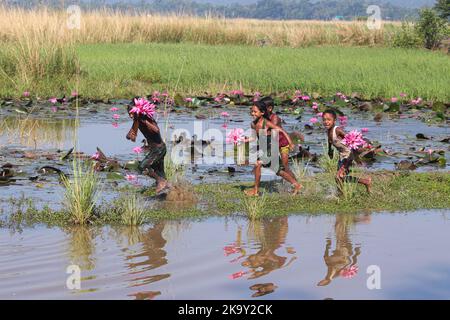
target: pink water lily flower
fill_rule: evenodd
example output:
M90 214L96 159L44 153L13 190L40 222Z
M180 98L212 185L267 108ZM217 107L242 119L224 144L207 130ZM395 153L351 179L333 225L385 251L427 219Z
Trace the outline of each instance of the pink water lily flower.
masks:
M120 117L121 116L117 114L113 114L113 119L118 120Z
M189 97L187 98L185 98L184 101L188 103L192 103L193 99Z
M398 98L396 97L392 97L391 100L392 103L397 103L398 102Z
M115 112L119 110L117 107L114 107L110 108L110 111Z
M318 109L318 105L317 102L313 102L312 107L312 109L317 110Z
M234 143L235 145L243 141L244 140L243 133L244 135L244 130L240 128L234 128L236 129L232 129L228 134L226 139L226 143Z
M419 97L419 98L411 100L411 104L414 105L418 105L423 101L422 98Z
M30 92L28 91L24 91L23 94L24 97L29 97L30 96Z
M135 147L132 149L134 153L138 154L143 152L143 151L142 147L138 146L139 147Z
M233 90L229 93L232 95L244 95L244 92L240 90Z
M318 113L317 114L318 117L323 117L323 112L320 112Z
M225 111L221 113L221 116L225 118L229 117L230 116L228 112Z
M91 156L91 159L96 160L98 160L100 158L100 154L97 152L95 153Z
M362 133L356 130L353 130L345 135L343 139L342 138L342 143L353 150L356 150L362 147L366 144L365 140L363 138Z
M318 119L314 117L310 119L309 122L311 122L313 124L318 122Z
M358 266L355 265L347 268L345 268L340 271L340 275L345 278L349 279L354 277L358 272Z
M126 179L129 181L135 181L137 180L137 176L136 175L126 174Z
M400 93L400 96L404 98L405 97L408 95L405 93Z
M370 130L367 128L362 128L361 131L362 133L366 133Z
M339 116L338 118L340 125L345 126L347 125L348 117L346 116Z
M300 98L305 101L309 101L310 99L311 98L307 95L304 95Z
M78 92L74 90L74 91L71 92L71 96L73 97L77 97L78 96Z
M140 98L138 99L134 99L134 106L130 111L130 113L134 113L138 115L142 114L147 116L151 118L153 118L156 112L156 106L144 98Z
M49 99L49 102L53 103L51 104L56 104L57 102L57 98L53 97Z

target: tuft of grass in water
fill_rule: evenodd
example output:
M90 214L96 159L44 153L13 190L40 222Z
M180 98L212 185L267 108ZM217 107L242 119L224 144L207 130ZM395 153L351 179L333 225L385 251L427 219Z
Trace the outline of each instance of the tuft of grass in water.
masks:
M100 193L99 186L99 179L92 164L88 162L83 163L75 157L72 164L72 179L67 178L66 176L62 176L62 181L66 189L64 195L66 209L70 215L73 223L83 225L90 221L94 213L95 203Z
M185 168L186 167L181 164L177 164L173 161L171 157L170 152L168 152L164 159L164 169L166 176L166 180L171 183L176 183L180 181L185 176L186 170L185 172Z
M261 196L257 197L244 197L242 201L243 208L245 213L246 213L250 220L254 220L262 216L263 215L266 208L267 200L267 196L264 192Z
M357 193L358 182L349 182L344 180L342 183L337 186L340 195L339 199L343 201L349 201L355 197ZM353 169L350 174L350 175L354 176L353 173Z
M145 204L141 202L141 200L136 193L128 195L122 202L121 215L121 220L124 225L133 226L141 225L144 221L145 211Z
M337 166L339 159L339 158L338 154L336 150L334 150L332 159L329 157L328 153L328 149L326 145L323 145L323 150L322 155L319 160L318 163L319 167L323 169L325 173L332 175L335 176L337 172Z
M306 178L305 177L309 175L309 162L304 163L303 161L296 159L294 159L293 162L292 167L292 171L294 174L297 180L301 182L302 181Z

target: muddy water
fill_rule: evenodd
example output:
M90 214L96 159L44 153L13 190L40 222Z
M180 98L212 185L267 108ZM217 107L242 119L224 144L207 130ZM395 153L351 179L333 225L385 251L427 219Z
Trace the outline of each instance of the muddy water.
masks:
M27 229L20 233L13 233L5 229L0 229L0 298L7 299L264 299L410 299L450 299L450 256L447 249L450 238L450 211L442 211L425 211L410 213L380 214L349 216L345 215L301 216L270 219L251 224L247 220L236 218L217 218L201 221L161 222L139 228L75 228L63 230L41 228ZM81 270L81 289L72 291L66 287L68 265L78 265ZM367 281L375 269L379 270L379 283L380 289L368 290Z
M77 139L78 149L89 155L93 154L99 146L107 156L115 158L122 162L139 159L138 155L133 154L132 149L144 138L140 135L136 144L126 140L125 136L132 124L122 105L116 113L109 111L110 106L99 106L95 113L81 113L78 126L73 115L69 116L57 112L49 116L19 116L9 113L1 112L0 141L0 160L2 164L9 162L18 166L21 175L12 183L0 185L2 199L23 194L34 199L36 203L43 202L57 208L60 202L61 188L56 175L42 177L36 182L30 182L27 178L37 175L37 170L44 165L54 165L67 173L70 162L48 161L41 157L37 160L23 158L24 152L39 153L54 153L58 150L69 150ZM247 107L236 107L226 109L201 109L194 111L186 110L181 113L158 114L158 121L169 147L175 130L184 129L188 131L187 138L195 134L198 139L210 140L213 135L215 140L204 149L204 156L197 150L194 154L194 163L190 164L186 173L187 179L194 183L204 182L249 181L253 179L250 166L236 166L233 157L223 144L226 134L225 123L228 129L237 128L247 129L251 120ZM370 130L364 135L373 141L377 141L393 155L378 158L376 162L366 165L370 169L395 169L395 163L404 160L416 160L420 148L446 151L447 165L442 168L435 165L422 166L417 169L421 171L442 170L450 170L450 159L449 144L440 141L450 136L450 129L448 125L430 126L410 115L390 117L386 114L381 122L375 122L371 113L350 114L346 130L366 128ZM325 136L323 129L305 130L304 126L314 114L307 111L299 121L295 115L282 114L287 131L300 130L305 136L304 147L315 153L322 153ZM216 156L220 156L221 162L217 164L208 155L212 149L219 150ZM263 173L263 180L277 179L273 172L267 169ZM154 182L144 177L139 177L139 183L146 186ZM425 140L416 140L416 133L421 133L431 139ZM227 167L232 166L238 171L229 175ZM220 115L225 110L231 116L225 120ZM121 119L113 120L113 113L119 114ZM113 193L108 194L106 187L104 196L114 197ZM119 185L125 185L127 181L119 181Z

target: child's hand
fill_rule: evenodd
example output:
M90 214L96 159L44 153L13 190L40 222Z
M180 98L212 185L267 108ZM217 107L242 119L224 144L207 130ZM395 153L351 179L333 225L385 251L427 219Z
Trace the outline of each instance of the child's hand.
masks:
M136 132L135 132L132 130L130 130L126 137L127 139L133 141L131 142L135 142L136 140L136 136L137 136Z

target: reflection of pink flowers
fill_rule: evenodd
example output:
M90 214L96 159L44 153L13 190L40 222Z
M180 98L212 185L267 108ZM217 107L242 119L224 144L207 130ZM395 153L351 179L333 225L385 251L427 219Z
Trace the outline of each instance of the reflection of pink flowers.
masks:
M356 130L354 130L345 135L342 141L343 144L350 148L354 150L356 150L365 145L365 141L362 136L362 135L363 134Z
M134 106L130 111L130 113L134 113L138 115L142 114L147 116L151 118L155 115L156 111L156 106L144 98L140 98L138 99L134 99Z
M113 122L112 125L114 128L118 128L118 126L119 126L117 122Z
M367 128L362 128L361 131L362 133L366 133L370 130Z
M244 137L243 136L244 130L240 128L234 128L236 129L232 129L228 134L226 139L226 143L234 143L235 145L242 141L243 141Z
M113 119L118 120L120 117L121 116L117 114L113 114Z
M229 276L229 278L233 280L241 277L248 273L249 272L242 271L238 271L240 272L237 272Z
M239 248L238 248L234 245L229 245L231 246L226 246L223 248L224 252L224 255L227 256L232 254L237 253L240 251Z
M227 129L228 127L229 126L225 123L221 126L223 129Z
M115 112L119 110L117 107L114 107L110 108L110 111Z
M53 97L49 99L49 102L53 103L51 104L56 104L57 103L57 99L54 97Z
M143 151L142 147L138 147L140 146L136 147L135 147L132 149L134 153L138 154L143 152Z
M340 275L345 278L349 279L354 277L358 272L358 266L354 265L353 266L346 268L345 268L340 271Z
M100 158L100 154L97 152L95 153L91 156L91 159L96 160L98 160Z
M310 119L309 122L311 122L313 124L318 122L318 119L314 117Z
M57 107L53 106L51 109L53 113L54 111L54 113L58 111Z
M130 181L135 181L137 180L137 176L135 175L127 174L126 177L127 180Z

